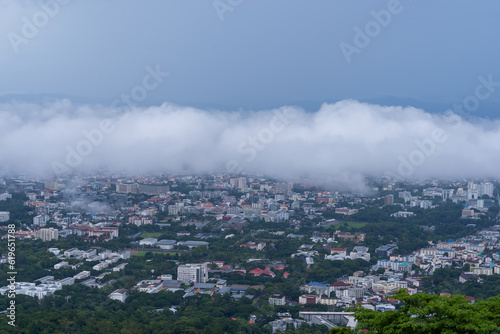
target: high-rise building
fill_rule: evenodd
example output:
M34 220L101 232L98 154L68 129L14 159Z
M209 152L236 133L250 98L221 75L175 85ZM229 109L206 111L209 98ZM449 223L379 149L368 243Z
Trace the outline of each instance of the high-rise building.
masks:
M231 178L230 180L230 184L234 187L238 188L239 189L243 189L247 188L247 182L245 177L241 177L239 178Z
M45 226L47 222L51 221L50 220L50 217L46 214L40 214L42 215L38 215L34 217L33 218L33 224L36 225L41 226Z
M187 281L197 283L206 283L208 280L208 270L207 263L200 264L187 264L179 266L177 272L177 280L183 281Z
M483 182L485 183L481 183L478 188L479 192L479 197L483 196L484 195L488 195L489 197L493 197L493 193L494 187L492 183L490 182Z
M37 231L36 231L35 235L36 239L41 239L42 241L57 240L58 238L58 230L53 228L43 228Z
M385 205L394 205L394 195L387 195L385 199Z

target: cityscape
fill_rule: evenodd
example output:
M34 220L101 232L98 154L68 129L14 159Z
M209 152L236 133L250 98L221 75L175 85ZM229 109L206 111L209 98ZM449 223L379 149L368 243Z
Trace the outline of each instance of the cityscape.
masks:
M371 187L366 194L326 190L311 184L309 180L281 181L261 175L166 175L137 177L95 174L46 179L24 177L0 179L0 208L13 208L0 213L4 240L13 234L18 249L42 260L34 267L18 269L15 283L0 287L0 295L25 295L34 300L49 300L70 303L73 287L81 287L80 293L99 296L101 304L126 303L139 299L146 303L162 293L170 296L156 311L176 317L189 311L193 298L203 304L220 299L234 307L233 321L239 326L256 327L273 332L304 328L356 328L357 324L353 309L356 305L379 312L392 311L398 307L398 300L389 298L402 288L411 295L424 291L446 296L463 292L470 303L492 296L500 289L500 230L498 196L498 181L464 180L447 181L429 180L402 182L387 177L366 181ZM1 264L7 267L13 258L7 254L1 254ZM244 312L239 310L242 305L247 305ZM15 224L15 231L6 230Z
M0 0L0 334L409 334L500 333L500 88L499 1L429 1L395 0L350 1L250 0L118 0Z

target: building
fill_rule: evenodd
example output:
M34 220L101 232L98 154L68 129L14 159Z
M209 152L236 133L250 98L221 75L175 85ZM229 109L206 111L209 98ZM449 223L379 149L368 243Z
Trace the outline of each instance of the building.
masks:
M125 301L128 296L128 291L125 289L118 289L114 291L109 295L110 300L111 299L116 300L121 302L125 302Z
M64 256L67 258L75 257L79 256L82 252L76 248L72 248L70 249L69 249L64 252Z
M54 283L62 285L62 286L67 285L73 285L75 282L75 278L73 277L68 277L66 278L65 278L55 282Z
M186 281L196 283L206 283L208 280L208 270L207 263L200 264L190 264L180 265L177 270L177 281Z
M394 205L394 195L387 195L385 198L385 205Z
M357 213L359 211L358 209L340 208L336 208L335 211L336 214L348 215L352 215Z
M344 240L348 240L356 242L360 241L364 241L366 234L364 233L358 233L344 232L338 231L335 234L338 238Z
M484 195L488 195L489 197L493 197L494 186L493 185L491 182L487 182L479 184L478 190L479 194L478 192L479 197L483 196Z
M73 276L74 279L84 279L90 277L90 271L83 271Z
M40 226L44 226L50 221L50 217L46 214L40 214L42 215L38 215L33 218L33 224L36 225Z
M246 178L242 177L240 178L231 178L230 181L230 185L234 187L239 189L243 189L247 188L247 183Z
M10 213L5 211L0 211L0 223L9 221L10 217Z
M299 304L317 304L320 298L319 296L311 294L306 294L299 297Z
M82 254L83 258L86 259L91 258L97 255L97 250L95 249L89 249L91 250L84 251Z
M207 248L209 247L209 242L201 241L180 241L176 243L181 246L186 246L190 248L191 249L195 247L198 247L203 246Z
M343 248L331 248L331 255L337 254L343 256L347 256L347 249Z
M397 249L397 245L395 244L386 244L388 245L381 246L375 249L375 252L378 256L383 257L387 257L389 256Z
M412 212L402 211L401 211L391 214L391 217L404 218L415 216L416 214Z
M162 249L168 250L173 249L177 242L176 240L161 240L157 242L156 241L155 246L156 246L161 248Z
M108 267L108 263L106 262L101 262L97 264L92 267L93 270L99 271L104 269Z
M137 193L139 192L139 188L138 184L134 183L133 184L117 183L116 186L116 192L119 193Z
M59 269L65 267L66 267L70 264L68 262L64 261L61 262L54 265L54 269L58 270Z
M266 245L266 243L264 242L260 242L258 243L250 241L250 242L245 243L240 245L240 247L246 247L255 250L260 251L264 249Z
M12 195L8 193L2 193L4 194L0 194L0 201L6 201L8 199L12 199Z
M269 299L268 300L270 305L277 306L285 305L286 300L284 295L274 294L273 296L269 297Z
M58 230L53 228L43 228L35 232L35 237L36 239L40 239L43 241L58 240Z
M156 244L158 240L156 239L158 238L146 238L139 241L139 245L143 246L141 245L151 246Z
M88 232L88 236L90 237L94 236L95 237L105 236L110 238L111 239L118 237L119 233L119 231L118 227L94 227L96 228L89 229Z
M58 284L39 284L37 287L35 283L21 282L14 282L15 290L15 294L22 294L41 299L46 296L52 294L56 291L62 289L62 285ZM0 294L4 295L11 292L11 286L5 286L0 288Z
M144 184L143 184L138 184L139 192L144 194L151 195L156 195L167 194L169 191L169 186L167 185Z

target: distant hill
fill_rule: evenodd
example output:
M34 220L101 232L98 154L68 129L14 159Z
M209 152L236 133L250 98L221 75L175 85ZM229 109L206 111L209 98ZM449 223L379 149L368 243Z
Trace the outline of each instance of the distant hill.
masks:
M314 112L318 110L323 103L335 103L339 101L335 99L320 101L315 101L305 100L279 104L268 104L260 102L255 102L251 104L233 105L235 104L220 102L190 102L170 100L161 100L157 98L148 98L139 105L146 107L154 105L160 105L165 102L171 102L176 104L208 110L212 109L217 110L229 111L240 110L263 110L277 108L286 105L299 107L309 112ZM86 97L80 96L73 96L65 94L6 94L0 96L0 103L22 102L42 104L48 103L63 99L68 99L77 104L95 104L110 105L114 100L107 98ZM358 101L373 104L389 106L400 106L407 107L409 106L425 110L427 112L435 114L439 114L449 110L453 110L453 103L423 101L417 99L388 96L382 97L363 99L357 99ZM478 110L471 112L466 112L460 116L466 118L471 118L478 117L494 119L500 119L500 101L487 100L480 102Z

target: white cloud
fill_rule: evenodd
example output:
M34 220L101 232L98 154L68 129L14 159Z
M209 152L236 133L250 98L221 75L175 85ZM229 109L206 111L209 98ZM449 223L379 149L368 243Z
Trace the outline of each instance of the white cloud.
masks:
M383 175L389 172L400 175L402 159L411 163L411 173L403 168L405 177L468 177L473 176L496 177L499 173L497 167L500 163L500 122L487 120L475 122L466 121L455 115L432 115L415 108L385 107L348 100L323 106L313 114L291 107L255 112L229 112L209 111L167 104L156 107L122 110L99 106L77 106L65 99L52 104L38 105L17 103L0 105L0 165L17 173L54 174L53 162L67 166L68 148L85 153L75 165L74 170L88 170L98 168L108 168L113 171L135 171L139 172L172 171L186 168L195 172L207 172L226 169L230 160L248 171L258 171L278 176L310 176L341 185L360 185L363 175ZM83 132L99 129L99 123L107 118L112 122L112 131L100 137L94 133L94 144L88 145L89 141ZM432 133L438 129L442 131L441 140L435 142Z

